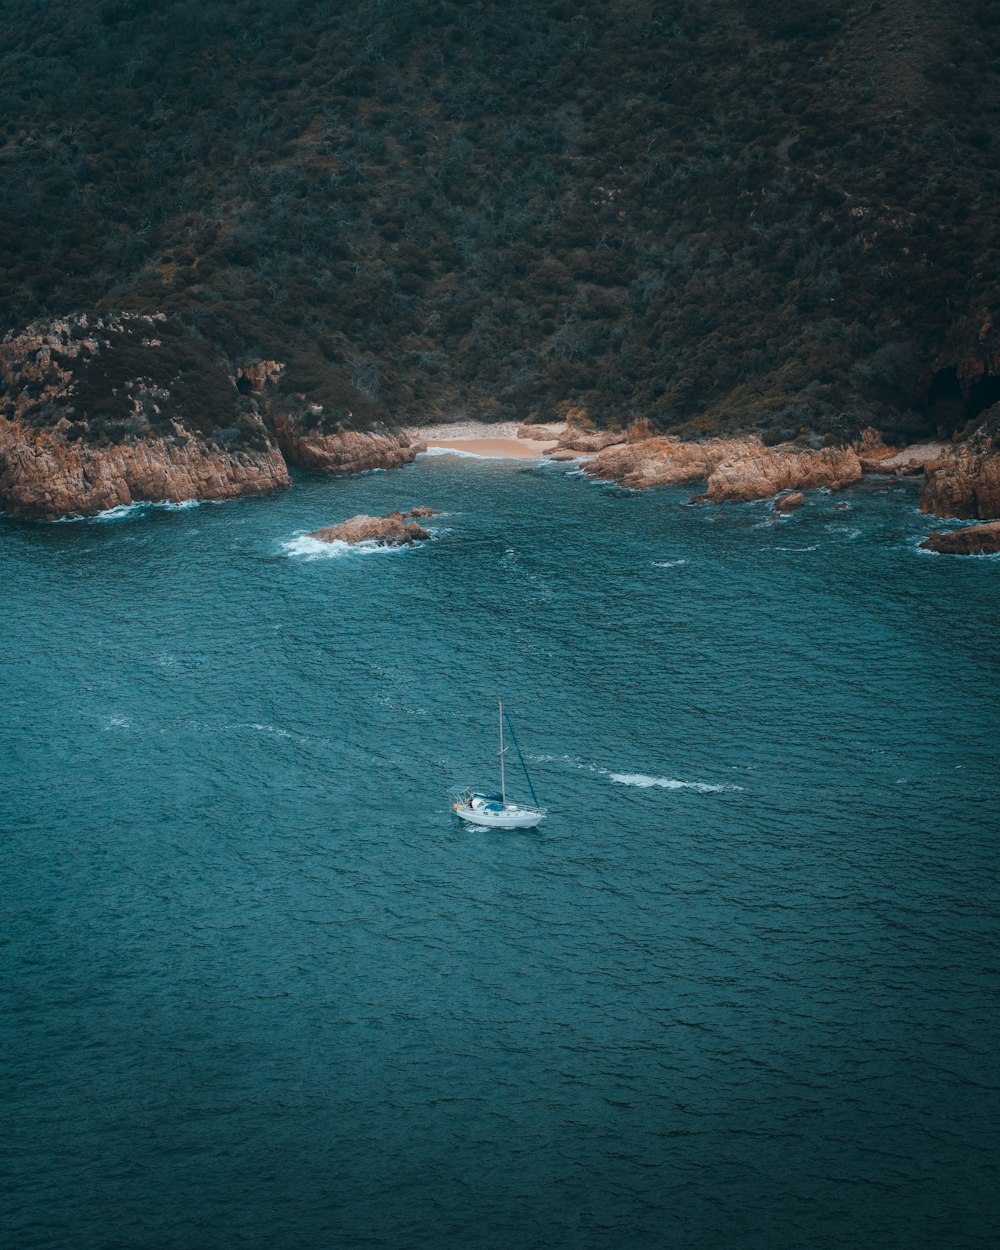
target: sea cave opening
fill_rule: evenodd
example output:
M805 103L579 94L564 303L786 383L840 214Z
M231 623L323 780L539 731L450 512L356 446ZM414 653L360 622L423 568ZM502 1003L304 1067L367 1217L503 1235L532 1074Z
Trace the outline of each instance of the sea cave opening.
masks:
M938 370L933 377L927 392L926 405L928 415L938 427L956 426L965 421L973 420L981 413L1000 401L1000 375L983 374L970 383L967 394L963 392L956 367L950 366Z
M958 378L956 367L947 367L938 370L934 375L927 393L927 411L954 410L959 416L964 412L965 400Z

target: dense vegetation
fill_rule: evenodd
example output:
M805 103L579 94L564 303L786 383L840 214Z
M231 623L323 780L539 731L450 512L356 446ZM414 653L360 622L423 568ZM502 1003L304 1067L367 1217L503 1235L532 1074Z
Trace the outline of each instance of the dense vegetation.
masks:
M1000 183L1000 3L870 0L836 6L817 0L615 0L358 0L355 4L300 0L7 0L0 15L0 307L7 332L37 317L80 311L167 311L232 367L265 357L285 362L284 387L324 406L324 420L411 422L464 412L501 417L549 416L573 403L602 423L644 418L689 432L752 427L775 439L807 427L838 438L874 421L896 434L963 425L1000 395L987 373L970 385L968 360L991 313L1000 249L993 206Z

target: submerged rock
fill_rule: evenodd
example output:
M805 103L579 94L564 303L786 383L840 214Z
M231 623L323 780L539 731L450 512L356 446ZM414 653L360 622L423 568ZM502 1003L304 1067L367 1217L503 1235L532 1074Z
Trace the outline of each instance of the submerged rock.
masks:
M393 546L404 545L431 539L431 534L414 521L406 519L415 516L423 518L437 514L431 509L422 506L404 513L397 511L380 518L362 514L337 525L322 528L311 533L309 537L328 544L338 541L353 544L372 542Z
M972 555L989 554L1000 552L1000 520L981 525L976 525L949 532L934 532L919 545L925 549L946 554Z

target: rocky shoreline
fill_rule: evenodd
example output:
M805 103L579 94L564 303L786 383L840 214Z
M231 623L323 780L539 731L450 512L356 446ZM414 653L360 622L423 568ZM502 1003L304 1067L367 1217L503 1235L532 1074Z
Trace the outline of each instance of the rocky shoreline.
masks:
M285 369L281 362L262 360L234 369L183 326L163 314L122 314L96 317L77 316L34 324L0 342L0 510L21 518L53 520L68 516L92 516L133 502L174 503L264 495L290 486L289 465L334 475L407 465L424 447L404 431L355 431L301 396L270 396Z
M408 430L353 429L354 411L337 413L281 389L284 364L262 359L232 367L180 323L162 314L124 314L89 318L83 315L34 324L0 342L0 510L31 520L91 515L136 502L181 502L263 495L291 485L289 466L335 475L403 467L428 447L581 460L587 476L637 490L678 483L705 483L695 501L715 504L772 498L778 511L788 512L803 502L802 491L844 489L869 474L923 474L920 509L934 516L989 521L1000 517L1000 456L992 433L1000 424L1000 403L985 413L978 433L959 443L930 442L901 448L888 445L871 429L849 446L766 445L756 434L687 442L654 433L643 424L624 429L596 429L575 409L561 422L520 424L461 421ZM996 540L992 531L965 544L953 534L932 536L936 550L957 551Z

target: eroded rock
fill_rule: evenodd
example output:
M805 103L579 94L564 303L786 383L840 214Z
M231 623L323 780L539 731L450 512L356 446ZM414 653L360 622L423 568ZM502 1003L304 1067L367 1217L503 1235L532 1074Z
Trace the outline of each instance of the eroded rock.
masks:
M802 507L804 503L804 495L800 492L791 492L778 497L774 502L775 510L781 514L789 513Z

